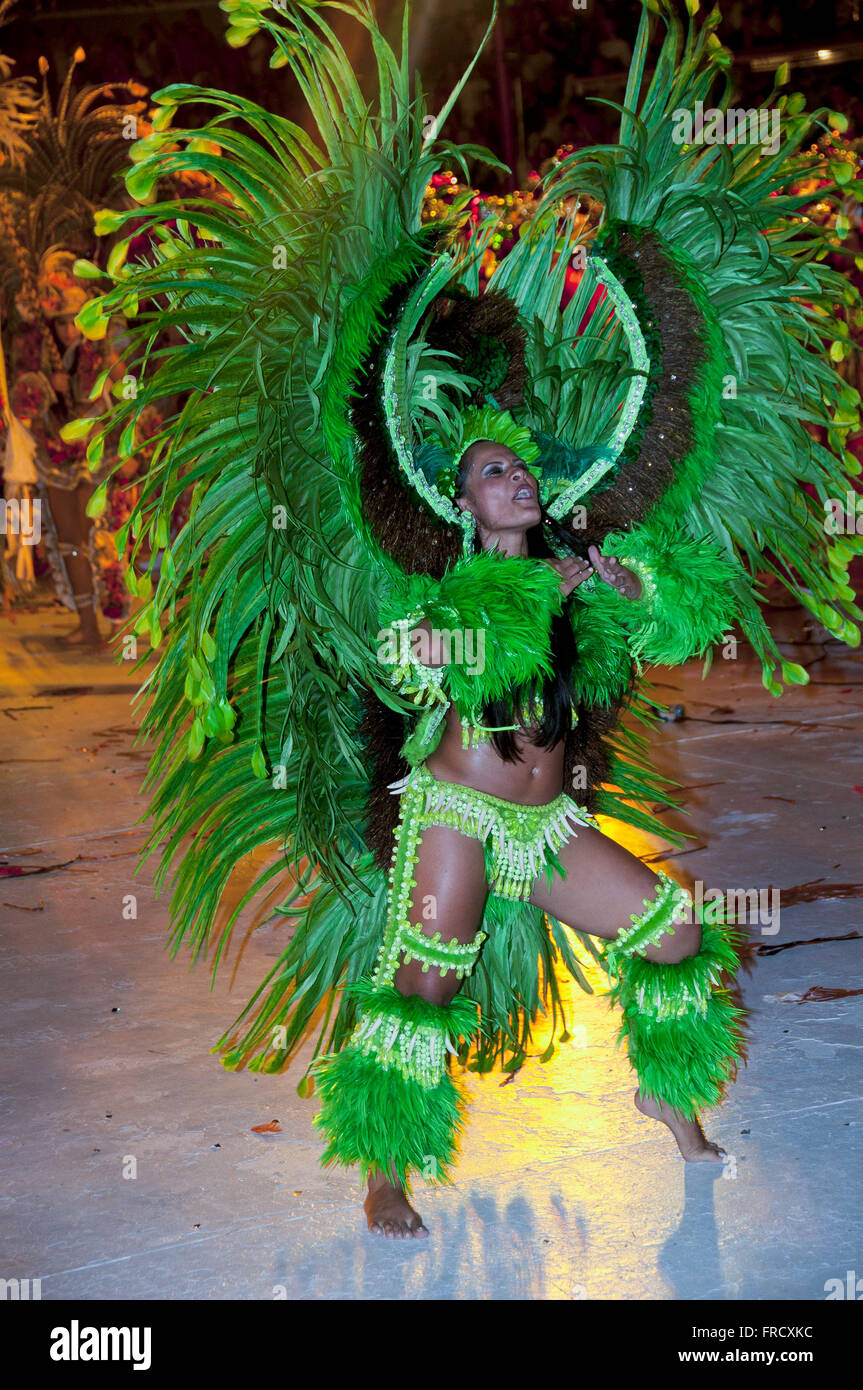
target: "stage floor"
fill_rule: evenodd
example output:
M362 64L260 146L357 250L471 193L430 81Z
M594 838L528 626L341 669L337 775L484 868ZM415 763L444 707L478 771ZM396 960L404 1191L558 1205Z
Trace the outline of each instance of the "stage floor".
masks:
M723 1106L705 1117L705 1128L731 1155L723 1164L684 1165L668 1132L633 1109L634 1075L614 1044L615 1020L604 1000L575 992L571 1042L543 1066L534 1057L511 1082L498 1072L466 1078L474 1103L453 1188L416 1193L430 1238L392 1243L365 1231L356 1176L319 1169L314 1101L296 1095L302 1065L279 1077L226 1072L210 1050L284 947L288 929L263 909L236 928L228 964L211 992L208 966L166 952L167 897L156 898L149 863L134 877L146 752L134 749L131 664L65 651L58 639L72 619L44 600L38 610L0 616L0 756L3 774L0 880L3 1134L2 1274L40 1280L42 1299L761 1300L819 1300L861 1266L863 1120L863 834L863 660L837 643L783 650L810 667L813 683L772 699L751 659L718 660L702 684L700 663L655 675L658 698L684 705L687 719L663 725L651 739L661 767L684 785L695 839L688 853L650 859L708 887L782 891L779 922L767 910L748 927L755 949L739 981L750 1018L748 1063ZM618 836L639 853L655 855L663 846L625 830Z

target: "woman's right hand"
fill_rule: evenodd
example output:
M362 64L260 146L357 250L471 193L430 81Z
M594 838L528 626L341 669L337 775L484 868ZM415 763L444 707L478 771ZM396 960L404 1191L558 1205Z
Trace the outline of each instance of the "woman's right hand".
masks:
M594 573L594 568L589 561L577 556L569 556L562 558L557 558L545 561L561 575L560 588L564 597L568 596L576 587Z

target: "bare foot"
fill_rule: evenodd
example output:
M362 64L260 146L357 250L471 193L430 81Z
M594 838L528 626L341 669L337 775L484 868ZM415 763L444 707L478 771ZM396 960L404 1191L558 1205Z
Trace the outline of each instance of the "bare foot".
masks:
M668 1126L676 1140L682 1156L688 1161L716 1161L721 1162L726 1155L726 1151L705 1138L702 1128L698 1120L687 1120L681 1117L678 1112L662 1105L652 1097L642 1097L638 1089L635 1093L635 1105L639 1112L651 1118L659 1120Z
M369 1179L369 1190L364 1205L369 1230L391 1238L427 1237L429 1233L418 1213L409 1204L403 1188L378 1176Z

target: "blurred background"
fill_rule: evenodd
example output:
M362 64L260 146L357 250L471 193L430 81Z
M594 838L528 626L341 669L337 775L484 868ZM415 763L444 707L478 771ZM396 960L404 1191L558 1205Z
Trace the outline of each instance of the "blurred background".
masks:
M509 187L523 186L529 169L540 165L562 143L582 145L613 139L616 127L615 112L599 100L621 100L640 11L638 0L502 0L500 21L455 112L448 133L455 140L474 139L508 155L514 171ZM225 18L216 0L202 0L193 7L176 0L144 0L137 4L35 0L15 11L4 33L3 50L15 59L17 76L36 72L39 57L45 55L55 72L64 72L75 46L83 45L88 57L81 75L87 82L113 81L132 76L153 90L179 80L220 87L257 99L280 114L299 115L297 93L289 75L269 69L270 41L261 34L246 48L233 50L224 42ZM762 99L771 91L776 67L791 62L794 89L806 93L809 105L826 104L849 115L851 136L863 135L863 29L860 0L761 0L760 4L733 0L723 5L719 37L735 54L734 77L743 103ZM436 103L444 98L479 44L492 9L490 0L424 0L413 8L411 57ZM358 72L369 57L346 17L328 16L348 48L354 45ZM378 0L376 10L392 41L397 38L402 0Z

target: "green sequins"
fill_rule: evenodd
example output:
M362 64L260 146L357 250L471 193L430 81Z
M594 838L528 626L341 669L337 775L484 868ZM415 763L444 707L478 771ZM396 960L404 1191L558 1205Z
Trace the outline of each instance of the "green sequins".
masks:
M417 928L403 927L399 939L405 964L415 959L422 963L423 972L428 972L431 967L438 969L443 976L451 969L460 980L470 973L476 962L485 934L479 931L470 943L461 943L457 939L441 940L440 930L429 936Z
M439 781L422 765L389 789L400 794L400 818L394 844L386 924L375 973L359 987L365 991L362 1015L348 1042L348 1049L376 1059L384 1071L393 1071L426 1089L439 1086L446 1072L446 1053L451 1050L449 1013L418 1017L411 1011L427 1005L414 995L401 1004L393 982L401 964L419 960L424 971L453 972L459 980L472 973L486 935L479 930L470 942L444 937L442 928L429 935L412 917L417 911L412 902L419 842L426 827L446 824L478 839L484 846L489 883L493 894L515 901L526 900L539 873L550 868L561 872L556 853L581 824L596 825L596 820L564 794L544 806L522 806L461 785Z
M390 953L396 949L397 923L410 930L408 915L413 878L407 875L408 865L416 862L417 845L425 828L432 825L449 826L480 841L485 847L487 872L492 893L514 901L526 901L537 877L550 865L556 867L556 853L576 832L578 825L597 827L597 820L565 794L542 806L528 806L508 801L459 784L438 781L424 766L415 768L404 781L390 787L402 795L401 816L391 872L391 901L390 918L381 957L390 961Z
M647 947L657 945L663 934L674 934L674 924L684 921L692 900L689 890L680 885L661 869L657 875L654 898L643 898L644 910L641 914L631 914L632 927L622 930L614 941L605 948L609 968L613 969L615 961L642 951Z
M578 501L587 494L616 462L636 424L647 385L650 359L637 314L630 299L602 256L594 251L588 263L598 283L604 287L607 297L615 307L616 317L626 338L632 366L632 371L625 400L618 414L614 433L600 457L582 474L574 479L563 489L558 491L547 507L549 515L559 520L571 512Z
M642 585L642 591L641 598L645 599L650 603L655 603L659 595L659 588L652 568L639 558L623 555L619 559L619 563L637 575Z

